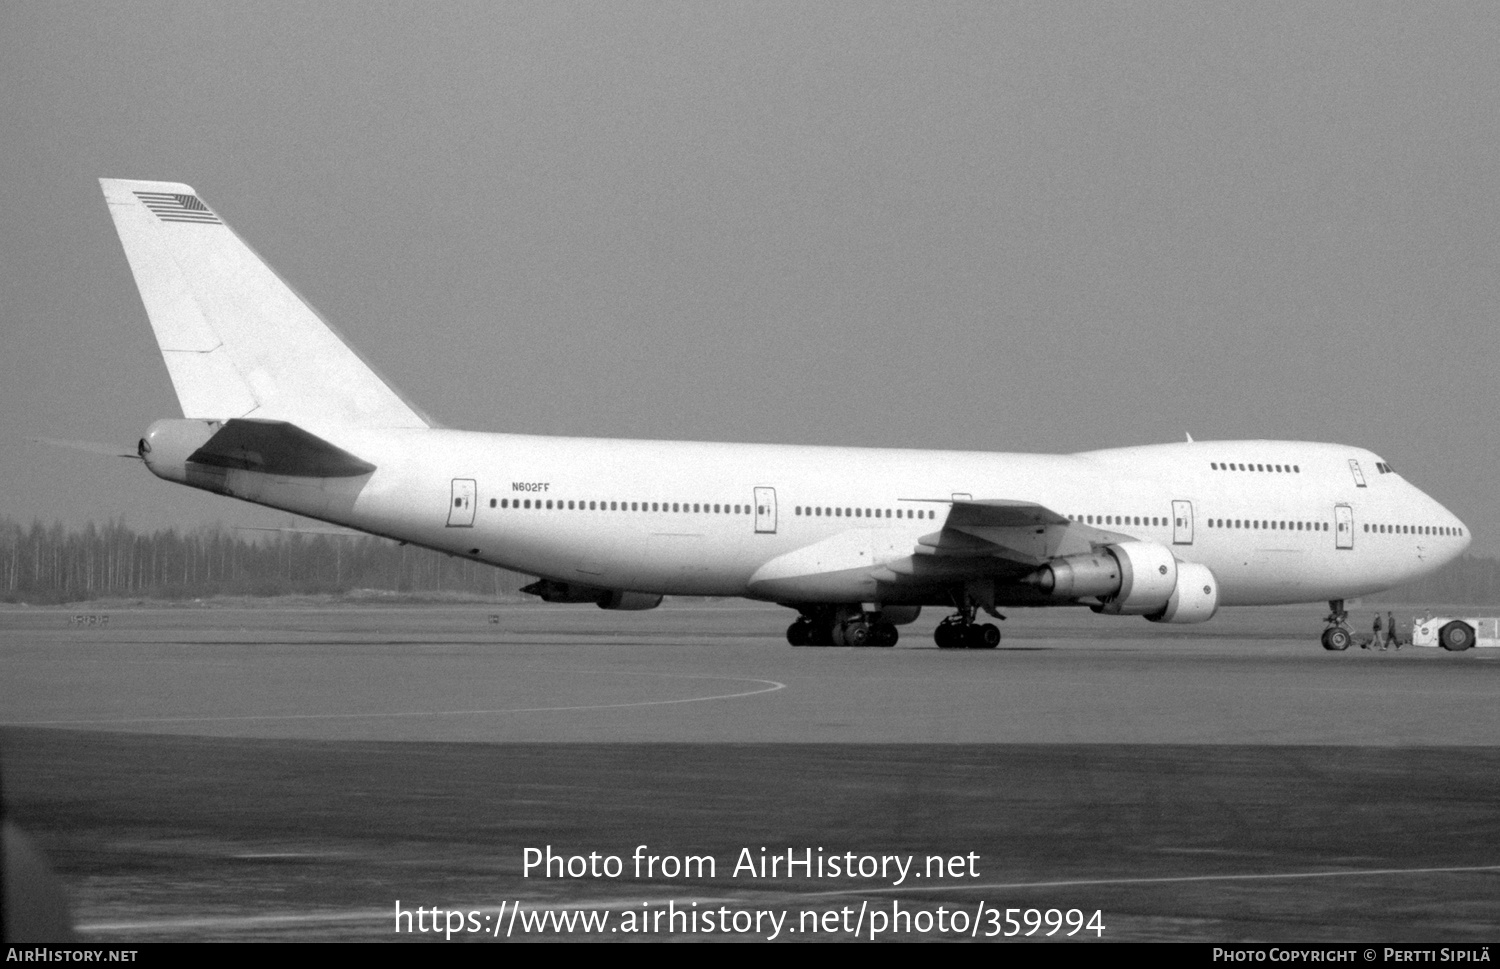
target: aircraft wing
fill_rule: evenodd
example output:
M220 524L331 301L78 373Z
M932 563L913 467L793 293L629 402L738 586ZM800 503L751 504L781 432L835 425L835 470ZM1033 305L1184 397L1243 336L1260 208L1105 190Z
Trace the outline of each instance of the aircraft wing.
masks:
M933 499L951 507L941 529L919 537L915 546L886 529L854 527L766 562L751 578L750 586L766 597L798 598L813 594L848 595L852 588L875 598L880 584L907 588L951 586L956 583L1010 584L1033 572L1055 557L1091 553L1100 545L1127 540L1131 537L1077 522L1040 504L1019 500ZM1040 598L1030 589L1016 593L1022 599Z
M920 537L909 555L891 557L876 578L897 584L969 577L980 578L1018 578L1040 567L1054 557L1093 552L1098 546L1130 539L1125 535L1079 523L1038 503L1006 499L952 500L951 509L942 529Z
M1074 521L1037 503L1002 499L978 500L966 499L951 502L951 510L941 530L919 538L915 554L947 557L999 559L1035 568L1055 556L1090 552L1095 544L1115 540L1114 535Z

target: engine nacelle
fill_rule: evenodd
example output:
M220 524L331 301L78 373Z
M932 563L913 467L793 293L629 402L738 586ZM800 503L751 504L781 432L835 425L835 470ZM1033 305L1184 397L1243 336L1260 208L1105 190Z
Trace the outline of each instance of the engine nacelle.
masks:
M1119 590L1121 582L1121 570L1117 559L1107 551L1102 550L1084 555L1075 555L1053 560L1021 581L1035 586L1046 594L1069 599L1090 596L1110 596Z
M1215 576L1208 567L1197 563L1179 562L1177 568L1177 580L1176 587L1161 613L1145 617L1150 621L1173 623L1194 623L1207 621L1216 614L1218 603L1218 588Z
M1156 613L1168 602L1176 587L1179 564L1169 548L1155 543L1129 542L1107 547L1117 560L1123 573L1119 591L1105 601L1096 611L1116 615L1144 615Z
M603 596L597 599L597 605L602 609L610 610L637 611L653 609L660 605L663 600L663 596L659 594L653 594L615 590L610 590Z
M1088 554L1069 556L1054 560L1024 580L1051 595L1069 599L1095 597L1104 601L1094 610L1110 614L1147 615L1162 611L1176 587L1178 563L1168 548L1159 544L1142 542L1123 542Z
M609 595L609 590L581 584L564 582L548 579L539 580L520 589L522 593L536 596L549 603L577 603L598 602L601 597Z
M583 584L563 582L549 579L541 579L522 588L520 592L537 596L548 603L593 603L606 610L638 611L655 608L664 600L662 595L607 589Z

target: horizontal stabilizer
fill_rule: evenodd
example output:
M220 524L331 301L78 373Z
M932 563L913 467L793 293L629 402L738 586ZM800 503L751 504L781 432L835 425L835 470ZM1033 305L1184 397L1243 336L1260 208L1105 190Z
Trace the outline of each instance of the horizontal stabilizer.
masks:
M247 419L234 419L226 422L211 438L188 457L188 461L209 466L255 471L274 475L296 477L351 477L374 472L375 466L288 422Z

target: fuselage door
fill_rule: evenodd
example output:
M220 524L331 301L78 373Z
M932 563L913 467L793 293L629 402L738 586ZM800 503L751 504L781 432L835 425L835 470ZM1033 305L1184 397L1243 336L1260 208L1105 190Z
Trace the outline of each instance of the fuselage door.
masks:
M775 534L777 529L776 498L774 487L754 487L755 505L755 532L759 534Z
M472 527L475 515L476 480L472 479L452 479L452 495L447 522L447 527Z
M1193 510L1191 501L1185 500L1173 500L1172 505L1174 522L1173 543L1181 545L1191 545L1193 541Z
M1355 459L1349 459L1349 465L1356 487L1363 488L1367 487L1359 462Z
M1336 536L1336 549L1352 549L1354 545L1353 518L1351 506L1344 504L1337 504L1335 508ZM1355 463L1351 461L1351 465Z

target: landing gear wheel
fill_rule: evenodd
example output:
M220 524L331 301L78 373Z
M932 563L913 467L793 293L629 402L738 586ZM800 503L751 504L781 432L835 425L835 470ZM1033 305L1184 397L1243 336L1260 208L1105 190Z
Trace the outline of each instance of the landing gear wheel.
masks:
M843 644L850 647L863 647L871 644L871 635L870 626L863 622L852 622L842 626L842 634Z
M1352 636L1346 629L1335 627L1324 630L1321 639L1323 649L1331 651L1344 651L1352 644Z
M1475 637L1474 630L1466 623L1459 621L1454 621L1443 626L1439 633L1439 643L1447 651L1466 651L1474 645Z
M970 627L968 635L968 642L969 648L984 649L992 649L997 647L1001 640L1001 633L998 627L991 623L980 624Z
M961 627L953 623L945 621L939 623L934 632L934 641L939 648L948 649L959 648L963 647Z
M889 623L878 623L872 628L870 645L876 647L894 647L900 636L895 626Z
M790 625L787 630L786 637L789 644L795 647L811 646L811 624L804 620L798 620Z

